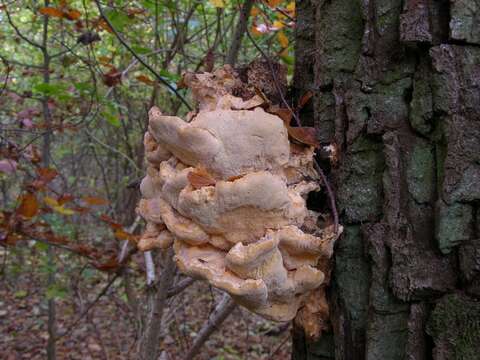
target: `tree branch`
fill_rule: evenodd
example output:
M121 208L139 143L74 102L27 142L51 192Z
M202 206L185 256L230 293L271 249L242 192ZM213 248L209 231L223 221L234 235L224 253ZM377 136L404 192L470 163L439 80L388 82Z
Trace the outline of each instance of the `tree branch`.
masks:
M176 95L189 110L193 110L193 109L183 96L166 80L140 57L126 42L117 30L115 29L110 21L103 11L103 10L98 0L95 0L95 2L102 18L107 24L111 29L114 34L120 42L136 59L156 77L158 81L159 81L163 84Z
M234 66L237 60L239 51L241 46L243 36L247 30L248 20L254 1L252 0L245 0L241 9L239 18L233 39L227 56L226 63Z
M195 282L196 280L197 279L189 278L185 278L180 281L173 287L168 290L167 295L168 298L172 297L180 293Z
M30 39L21 33L17 26L14 24L9 12L7 9L7 6L3 0L2 3L4 6L4 10L7 17L7 19L10 25L14 30L19 37L31 45L43 51L45 47L41 45Z
M203 344L207 341L209 337L223 322L233 311L237 305L229 295L225 293L222 299L213 312L198 334L192 346L184 358L186 360L190 360L199 354L199 350Z

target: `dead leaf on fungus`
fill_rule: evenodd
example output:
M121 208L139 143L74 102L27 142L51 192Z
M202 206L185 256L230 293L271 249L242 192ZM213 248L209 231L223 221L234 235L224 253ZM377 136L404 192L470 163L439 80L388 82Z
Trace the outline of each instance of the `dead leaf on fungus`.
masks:
M216 181L215 180L206 170L202 169L196 169L196 170L189 173L187 177L190 183L194 189L199 189L206 186L211 186L215 185Z
M315 128L311 127L293 127L287 126L288 133L290 137L299 142L308 145L316 147L321 146L317 138Z

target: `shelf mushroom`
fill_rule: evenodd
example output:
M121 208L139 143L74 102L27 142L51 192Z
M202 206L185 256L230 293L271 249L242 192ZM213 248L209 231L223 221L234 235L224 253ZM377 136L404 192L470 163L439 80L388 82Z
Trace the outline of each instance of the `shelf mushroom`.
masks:
M244 86L232 69L227 66L213 73L189 74L184 76L183 83L192 90L193 96L199 105L199 112L187 115L188 122L178 117L164 115L156 106L149 111L149 127L144 139L148 173L141 183L142 198L136 211L147 221L147 227L138 244L140 250L163 249L173 246L176 264L182 272L192 277L206 280L212 285L227 292L240 304L253 312L271 320L284 321L292 320L310 292L323 284L326 276L317 266L320 260L324 261L332 256L334 242L338 236L331 226L321 229L316 226L318 214L306 208L306 198L310 192L319 190L318 178L313 168L314 149L309 146L300 146L289 141L288 127L280 117L265 110L263 99L256 95L247 100L232 95L239 86Z

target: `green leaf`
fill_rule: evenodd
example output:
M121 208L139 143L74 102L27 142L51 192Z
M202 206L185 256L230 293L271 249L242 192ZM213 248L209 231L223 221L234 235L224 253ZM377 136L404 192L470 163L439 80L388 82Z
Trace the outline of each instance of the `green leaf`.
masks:
M48 245L44 243L40 242L36 242L35 245L36 248L41 251L46 251L48 249Z
M152 52L152 50L148 48L136 45L132 45L131 47L133 51L139 55L143 55L148 54Z
M34 93L38 93L47 96L55 96L60 94L65 91L66 91L65 87L60 84L39 83L39 84L34 85L32 89Z
M115 127L119 127L121 126L121 122L119 118L118 111L118 105L112 102L108 101L105 103L106 107L102 112L102 115L108 123Z
M109 112L102 112L102 114L107 122L113 126L118 127L122 126L121 125L120 119L114 114L112 114Z
M285 56L282 56L281 59L285 64L289 65L293 65L294 63L294 58L292 56L288 56L289 55Z
M143 7L151 11L155 11L155 2L154 2L150 0L143 0L142 3Z
M81 93L90 93L93 89L92 85L88 82L80 82L74 84L75 89Z
M14 293L14 297L18 299L25 298L28 294L29 293L25 290L20 290Z
M38 83L33 86L32 89L34 93L49 97L55 98L61 101L66 102L72 98L71 94L68 92L68 88L66 84L56 83L58 84L50 83Z
M164 69L161 69L159 72L160 75L165 78L171 81L176 83L177 82L181 79L181 76L177 75L178 74L171 73L168 71Z
M57 299L55 298L63 299L65 298L68 292L65 288L57 284L54 284L49 287L48 287L46 291L46 295L47 299Z
M110 11L106 11L106 15L109 20L115 29L120 31L124 30L122 29L131 22L131 19L124 13L119 11L113 10L108 10Z

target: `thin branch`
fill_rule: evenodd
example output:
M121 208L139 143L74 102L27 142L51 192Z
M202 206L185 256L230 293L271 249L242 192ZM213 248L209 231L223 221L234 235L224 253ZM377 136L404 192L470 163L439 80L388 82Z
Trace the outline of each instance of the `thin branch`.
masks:
M153 260L151 251L146 251L144 254L145 263L146 269L146 280L147 286L151 286L155 281L155 266Z
M120 151L106 144L97 138L85 128L84 130L90 138L97 142L99 144L104 147L110 151L115 153L121 156L127 160L137 171L141 171L141 170L136 164L133 159L132 159Z
M185 360L190 360L199 354L199 350L202 346L208 339L210 335L214 332L233 311L237 305L233 300L228 294L224 294L223 298L217 306L212 314L199 332L192 346L188 352L184 357Z
M147 311L144 330L139 345L139 359L144 360L156 360L158 353L162 327L163 327L162 317L167 303L167 291L172 285L176 268L173 258L173 249L171 248L165 252L165 261L158 286L152 286L147 289Z
M243 36L247 30L248 20L254 2L255 1L251 0L244 1L241 9L239 18L233 39L227 56L226 63L234 66L237 60L239 51L241 46Z
M124 240L120 253L118 257L118 263L122 263L125 259L128 252L128 248L129 240ZM137 228L140 223L141 217L137 215L133 223L127 230L127 232L133 234Z
M7 61L3 58L2 57L2 62L3 62L6 69L6 74L5 78L4 83L0 91L0 96L4 93L7 87L9 79L9 77L11 69Z
M180 281L173 287L168 290L167 295L168 298L175 296L183 291L191 285L196 281L196 279L190 278L185 278Z
M118 271L99 293L96 297L87 307L80 315L75 322L71 325L67 331L62 334L56 336L56 340L57 340L69 334L75 329L78 324L88 313L96 304L107 292L114 282L119 276L121 272L119 271Z
M0 54L0 59L2 59L4 63L8 64L12 64L24 67L38 69L43 69L43 66L32 64L28 64L17 61L16 60L8 59L4 56Z
M98 0L95 0L95 2L102 18L107 24L120 42L136 59L156 77L158 81L159 81L172 91L182 102L190 111L193 109L182 95L166 80L138 55L126 42L117 30L113 26L109 19L104 13L102 8Z
M24 35L21 32L15 24L11 18L9 11L6 9L8 8L4 1L1 2L4 6L4 10L7 17L7 19L10 25L14 30L19 37L31 45L43 51L44 51L44 46L35 42Z

